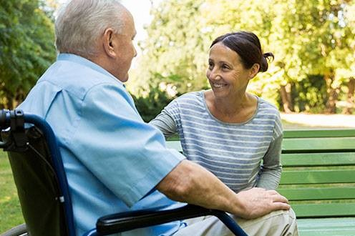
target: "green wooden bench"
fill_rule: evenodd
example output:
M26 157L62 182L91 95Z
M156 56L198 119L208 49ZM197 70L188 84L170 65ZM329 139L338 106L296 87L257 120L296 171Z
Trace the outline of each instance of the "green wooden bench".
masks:
M285 130L284 135L282 157L283 171L280 184L278 191L289 199L291 206L295 210L298 220L299 231L301 236L315 236L319 235L326 236L342 235L355 236L355 129L330 129L328 130ZM182 151L179 141L168 141L167 146Z
M332 129L330 130L289 130L284 132L284 136L282 156L283 171L280 184L278 191L289 199L292 206L296 213L301 236L306 236L327 235L331 236L338 235L355 235L355 129Z

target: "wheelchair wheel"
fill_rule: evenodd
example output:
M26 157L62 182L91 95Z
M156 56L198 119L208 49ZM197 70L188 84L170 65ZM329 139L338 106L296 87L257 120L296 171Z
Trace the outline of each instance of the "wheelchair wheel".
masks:
M13 228L12 228L4 233L1 234L1 236L31 236L27 233L26 224L22 224L17 226Z

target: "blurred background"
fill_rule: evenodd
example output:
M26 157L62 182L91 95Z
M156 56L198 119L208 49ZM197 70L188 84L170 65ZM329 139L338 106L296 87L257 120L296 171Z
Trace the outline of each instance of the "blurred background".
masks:
M138 52L130 72L130 78L126 85L136 102L137 107L145 121L149 121L173 98L187 92L209 88L205 75L207 64L209 46L215 37L228 32L242 30L251 31L260 37L264 52L271 52L276 56L266 73L261 73L249 84L249 91L275 104L283 114L283 118L292 117L297 114L338 114L343 120L346 115L354 115L355 61L355 1L347 0L246 0L123 0L121 1L134 15L138 35L136 40ZM41 75L55 59L57 54L54 44L54 29L53 25L56 9L67 0L0 0L0 108L14 108L22 101Z

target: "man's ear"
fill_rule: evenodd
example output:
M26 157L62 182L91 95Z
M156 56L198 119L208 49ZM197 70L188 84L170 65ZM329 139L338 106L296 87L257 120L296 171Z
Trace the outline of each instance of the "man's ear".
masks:
M106 53L109 57L117 57L117 53L115 50L115 45L116 47L114 40L115 35L112 28L108 28L104 31L103 40L103 46Z
M249 74L249 78L252 79L254 78L259 71L260 67L260 65L256 63L251 67Z

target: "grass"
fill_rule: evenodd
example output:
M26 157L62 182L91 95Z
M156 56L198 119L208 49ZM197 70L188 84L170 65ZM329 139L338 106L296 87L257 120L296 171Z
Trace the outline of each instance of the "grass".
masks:
M0 233L5 231L11 228L24 222L22 215L19 201L17 195L17 191L14 182L9 162L6 153L0 150L0 220Z

